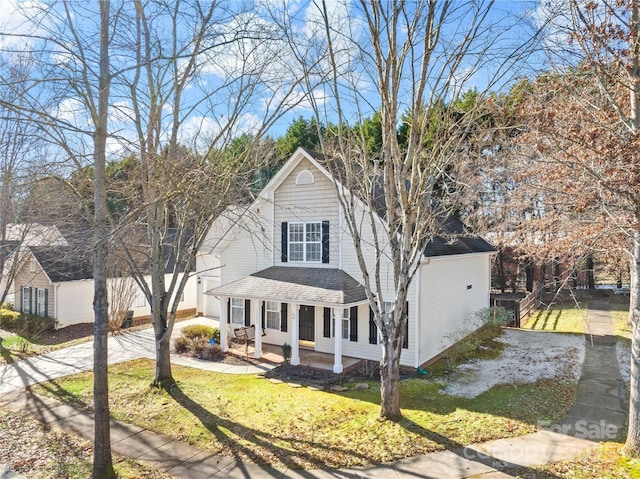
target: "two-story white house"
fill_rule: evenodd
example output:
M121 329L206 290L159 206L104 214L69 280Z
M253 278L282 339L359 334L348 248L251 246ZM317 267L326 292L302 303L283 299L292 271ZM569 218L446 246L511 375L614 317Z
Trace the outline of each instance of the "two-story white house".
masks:
M333 177L322 165L320 154L300 147L268 184L252 205L231 208L215 222L197 259L199 297L198 312L208 316L218 316L232 328L254 325L264 330L265 335L255 334L255 355L260 358L263 343L292 346L291 364L300 364L300 347L334 355L334 373L343 371L343 356L379 361L381 354L376 325L372 321L352 238L345 223ZM437 239L428 244L409 292L407 328L401 362L405 366L418 367L433 358L479 326L474 313L489 306L491 245L477 237L462 236L451 240ZM389 261L370 250L371 264L380 260L385 282L382 286L382 299L393 300L393 275ZM226 349L227 328L221 328L221 344Z

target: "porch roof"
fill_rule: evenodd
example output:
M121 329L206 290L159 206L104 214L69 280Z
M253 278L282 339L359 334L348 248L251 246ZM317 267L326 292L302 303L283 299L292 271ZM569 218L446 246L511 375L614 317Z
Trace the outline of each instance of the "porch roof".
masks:
M363 302L367 299L365 291L361 284L345 272L339 269L274 266L205 292L208 294L223 297L232 297L278 301L314 305L351 305Z

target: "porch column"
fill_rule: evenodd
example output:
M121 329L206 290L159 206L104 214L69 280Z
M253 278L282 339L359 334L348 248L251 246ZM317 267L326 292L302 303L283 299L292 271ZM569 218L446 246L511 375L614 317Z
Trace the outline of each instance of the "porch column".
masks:
M334 327L334 358L333 373L339 374L343 372L342 357L342 330L343 308L333 308L335 318Z
M291 312L291 365L300 365L299 346L299 304L289 304L289 309Z
M262 320L261 316L263 301L252 302L255 303L254 320L255 333L254 344L255 348L254 353L254 358L257 359L261 358L262 350Z
M221 351L225 352L228 351L227 325L227 307L228 297L220 297L220 316L219 321L220 341L220 345Z

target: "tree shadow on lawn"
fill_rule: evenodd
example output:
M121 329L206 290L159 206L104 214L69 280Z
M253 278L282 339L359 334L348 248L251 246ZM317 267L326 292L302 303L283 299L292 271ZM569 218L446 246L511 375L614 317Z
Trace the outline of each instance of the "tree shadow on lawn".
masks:
M273 454L290 469L301 469L306 464L310 464L326 473L326 465L323 459L310 452L304 452L296 445L311 446L329 453L345 454L343 450L339 448L305 440L279 436L250 428L217 416L186 395L177 384L169 388L168 392L173 399L192 414L221 442L229 445L235 459L239 461L248 459L252 462L264 467L267 460L249 446L242 444L220 428L224 428L235 432L240 438ZM498 460L472 448L466 447L436 432L426 429L404 417L400 423L402 427L425 437L462 458L500 470L516 471L519 475L529 471L544 479L553 479L559 477L551 474L540 475L538 471L516 464ZM397 471L410 473L413 477L429 479L431 471L418 472L412 468L408 471L408 458L381 465L378 467L391 468ZM352 475L347 471L342 470L339 477L362 477L357 471ZM281 477L282 471L264 469L274 477ZM299 471L303 477L314 477L313 471ZM296 450L295 455L303 460L294 459L290 450ZM360 458L367 460L366 456L351 452ZM285 442L288 447L276 445Z
M214 414L184 393L176 383L167 389L168 394L180 405L196 417L206 429L212 433L220 443L228 445L233 454L234 459L241 461L248 457L253 463L261 465L267 464L267 459L259 454L252 448L241 443L240 440L249 442L265 450L269 454L275 455L283 464L292 469L301 469L305 466L303 461L317 468L326 467L324 459L309 452L303 452L298 445L320 449L328 453L343 454L344 451L336 447L330 447L319 443L298 438L284 437L251 428L223 418ZM241 440L235 439L220 428L234 432ZM365 461L367 456L355 454L359 458ZM274 471L274 476L281 477L282 472ZM285 443L289 448L277 445L277 443ZM295 459L300 457L302 461ZM295 450L295 454L291 452Z

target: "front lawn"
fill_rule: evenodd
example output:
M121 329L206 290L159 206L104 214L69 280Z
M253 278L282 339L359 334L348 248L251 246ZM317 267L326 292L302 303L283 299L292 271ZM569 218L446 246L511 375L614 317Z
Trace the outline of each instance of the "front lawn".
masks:
M522 327L523 329L527 329L549 331L565 333L573 333L584 334L588 310L585 304L565 303L557 303L548 307L544 307L532 315Z
M535 384L498 386L472 400L440 394L437 380L413 378L401 381L401 394L404 419L398 422L379 420L379 385L372 381L368 390L335 393L275 384L257 377L219 374L173 365L176 386L169 392L148 388L153 376L153 361L139 360L110 367L110 404L112 415L117 419L138 425L213 452L278 467L301 468L333 468L378 463L466 444L534 432L539 420L558 421L567 414L575 399L576 384L553 381L541 381ZM92 378L89 372L58 380L50 392L80 408L92 405ZM45 383L35 391L45 393L48 387Z

